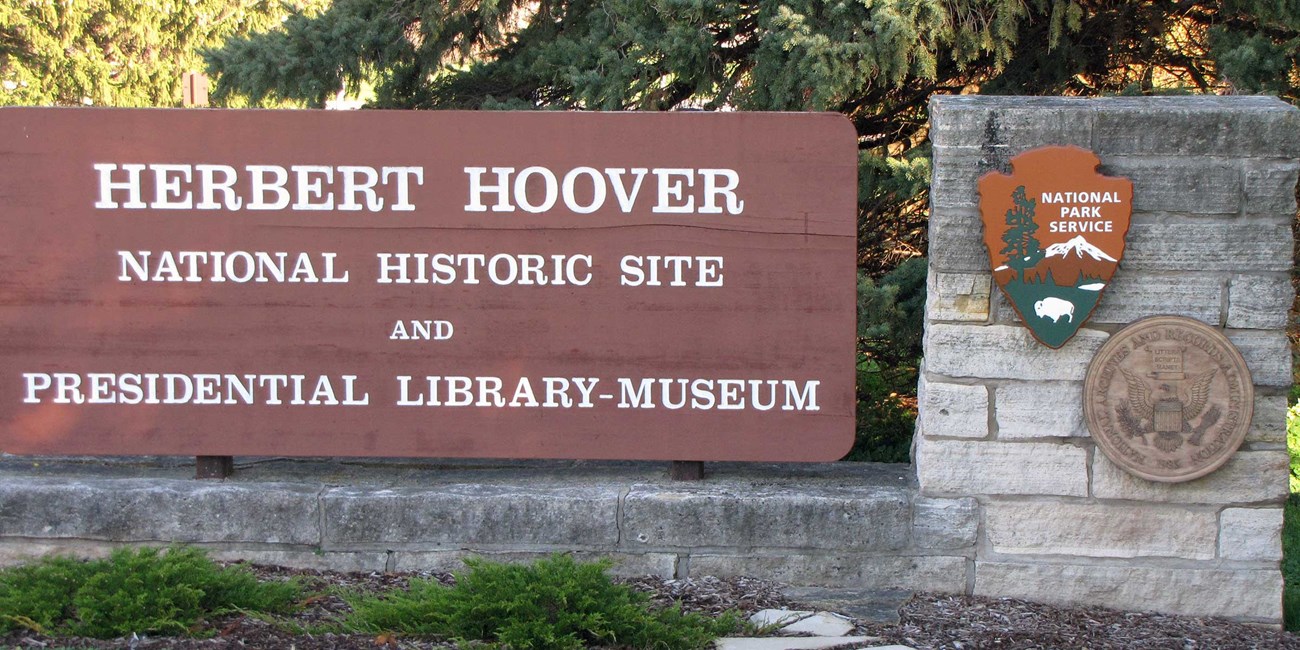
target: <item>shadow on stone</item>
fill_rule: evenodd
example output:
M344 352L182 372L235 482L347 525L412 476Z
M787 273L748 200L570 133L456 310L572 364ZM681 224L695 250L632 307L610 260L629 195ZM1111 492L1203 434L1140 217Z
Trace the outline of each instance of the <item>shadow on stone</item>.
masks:
M913 596L913 592L907 590L889 589L843 589L812 587L787 587L782 589L783 594L797 603L801 609L824 610L839 613L865 622L897 625L900 621L900 610L904 603Z

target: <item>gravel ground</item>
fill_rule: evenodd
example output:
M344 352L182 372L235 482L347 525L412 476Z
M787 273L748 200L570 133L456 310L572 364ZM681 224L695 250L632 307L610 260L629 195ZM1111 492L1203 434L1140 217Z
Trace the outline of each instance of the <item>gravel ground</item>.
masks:
M1212 619L1121 612L1100 608L1063 608L1009 599L993 599L919 593L902 607L900 625L860 624L855 633L880 639L870 645L902 644L921 650L1016 649L1169 650L1300 649L1300 636L1272 629ZM207 622L200 631L210 638L135 638L111 640L56 638L24 633L0 637L0 648L127 648L143 650L207 650L230 649L352 650L449 648L454 647L431 639L349 634L295 634L289 630L327 623L348 611L347 605L333 593L334 588L375 591L406 585L412 577L433 578L449 584L455 581L451 575L436 573L334 573L259 566L254 569L263 579L288 579L297 575L308 584L306 605L295 615L271 622L239 614ZM661 603L680 602L685 610L714 613L736 608L748 614L761 609L800 606L783 595L778 584L746 578L671 580L646 577L626 581Z

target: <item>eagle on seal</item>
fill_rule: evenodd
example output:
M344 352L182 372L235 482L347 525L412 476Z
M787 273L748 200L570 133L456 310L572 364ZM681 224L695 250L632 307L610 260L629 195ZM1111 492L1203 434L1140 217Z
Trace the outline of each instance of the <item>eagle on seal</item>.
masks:
M1143 437L1148 433L1156 433L1152 444L1168 454L1181 447L1184 442L1183 433L1193 434L1185 441L1193 445L1199 445L1203 435L1218 419L1220 414L1217 406L1206 409L1211 383L1218 370L1213 368L1188 380L1189 388L1180 396L1177 382L1163 382L1158 385L1154 399L1146 382L1128 370L1121 368L1127 384L1127 408L1120 408L1119 420L1122 427L1130 438ZM1205 414L1198 426L1192 427L1190 422L1202 414L1203 410Z

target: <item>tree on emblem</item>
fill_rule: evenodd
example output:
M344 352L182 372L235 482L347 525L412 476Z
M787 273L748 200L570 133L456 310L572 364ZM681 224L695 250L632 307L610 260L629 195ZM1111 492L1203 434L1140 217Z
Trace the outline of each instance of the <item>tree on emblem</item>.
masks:
M1007 256L1006 265L1018 272L1020 282L1025 282L1024 271L1035 266L1045 257L1040 243L1034 235L1038 228L1034 220L1036 201L1027 197L1025 191L1025 186L1021 185L1014 190L1012 197L1015 207L1006 212L1006 223L1008 227L1001 239L1007 245L1000 251Z

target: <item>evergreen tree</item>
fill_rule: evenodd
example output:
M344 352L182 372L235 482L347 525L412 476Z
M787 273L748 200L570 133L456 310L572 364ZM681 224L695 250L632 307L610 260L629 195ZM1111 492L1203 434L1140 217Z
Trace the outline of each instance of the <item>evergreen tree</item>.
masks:
M965 92L1086 95L1117 93L1271 91L1299 100L1300 5L1269 0L1186 1L1174 3L1103 0L585 0L336 0L330 10L315 18L291 17L284 31L232 40L209 55L210 70L220 74L217 96L286 97L318 104L341 88L372 81L378 86L374 106L389 108L524 108L672 110L676 108L839 111L855 122L862 152L860 230L863 267L874 275L923 250L929 164L926 103L932 94Z
M323 9L328 0L297 0L288 3L277 0L8 0L0 4L0 105L54 105L179 106L181 101L181 77L184 72L205 70L199 49L222 44L228 37L269 30L294 11Z
M1012 195L1014 207L1006 212L1005 222L1008 227L1001 240L1007 245L999 252L1007 256L1006 265L1017 271L1020 282L1025 282L1025 271L1037 265L1044 257L1045 253L1035 236L1038 226L1034 219L1037 200L1027 198L1024 185L1016 188Z

